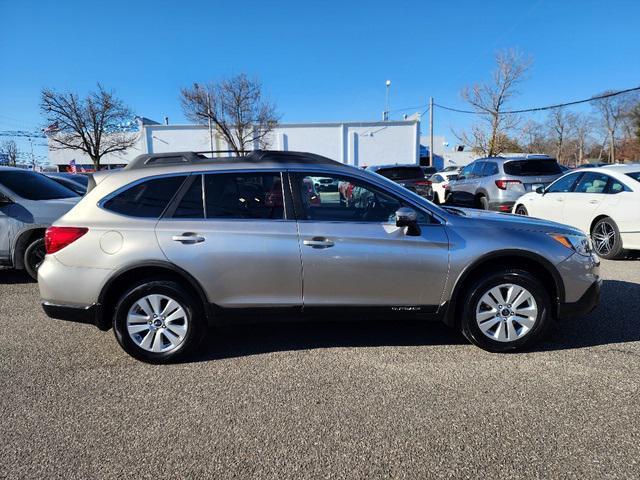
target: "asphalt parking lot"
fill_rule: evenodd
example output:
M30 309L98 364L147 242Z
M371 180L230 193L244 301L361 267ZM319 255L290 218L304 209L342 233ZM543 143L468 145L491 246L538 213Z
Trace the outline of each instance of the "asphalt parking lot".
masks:
M601 306L588 317L560 324L552 338L530 353L506 355L489 354L470 345L457 334L438 324L386 323L290 325L230 328L216 333L201 355L188 364L152 366L137 362L120 350L111 332L103 333L92 327L47 319L40 308L37 287L22 274L0 271L0 477L5 478L358 478L640 478L640 260L603 262L604 287Z

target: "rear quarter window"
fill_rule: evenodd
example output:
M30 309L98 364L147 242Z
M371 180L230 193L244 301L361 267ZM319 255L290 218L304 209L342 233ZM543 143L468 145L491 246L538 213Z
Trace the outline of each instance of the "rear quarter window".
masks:
M175 176L173 177L166 177L147 180L129 187L107 200L103 204L103 208L112 212L133 217L148 218L159 218L185 179L185 176Z
M558 175L562 173L562 170L556 160L550 159L545 160L533 159L527 160L517 160L509 161L504 164L504 170L507 175L520 176L537 176Z

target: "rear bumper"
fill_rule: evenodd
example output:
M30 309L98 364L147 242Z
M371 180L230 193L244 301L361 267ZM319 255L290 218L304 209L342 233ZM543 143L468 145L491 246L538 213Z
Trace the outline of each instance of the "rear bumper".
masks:
M602 279L597 279L587 290L578 301L574 302L558 304L558 318L561 319L588 314L596 308L600 301Z
M44 312L51 318L73 322L93 325L102 330L108 330L109 327L103 324L100 320L100 305L96 304L88 306L84 306L61 305L44 301L42 305Z
M511 212L514 205L515 205L515 201L504 201L502 202L490 202L489 205L489 210L501 212L505 212L509 213Z

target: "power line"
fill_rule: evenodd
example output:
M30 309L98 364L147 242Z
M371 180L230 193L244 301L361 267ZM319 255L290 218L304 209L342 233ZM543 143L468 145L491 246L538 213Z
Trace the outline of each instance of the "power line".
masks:
M591 102L597 100L608 98L635 91L640 91L640 86L632 88L608 93L576 101L569 102L541 107L537 107L525 109L505 111L500 112L500 114L514 114L544 111L574 105ZM485 115L490 113L487 112L482 112L467 110L453 108L438 104L433 104L437 107L443 109L459 113Z

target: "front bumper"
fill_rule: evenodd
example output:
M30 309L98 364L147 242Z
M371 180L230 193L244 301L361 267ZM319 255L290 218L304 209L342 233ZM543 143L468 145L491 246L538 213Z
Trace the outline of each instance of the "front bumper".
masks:
M600 301L602 280L598 278L576 302L564 303L559 304L557 317L561 319L588 314L596 308Z

